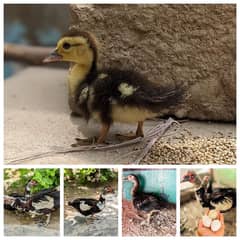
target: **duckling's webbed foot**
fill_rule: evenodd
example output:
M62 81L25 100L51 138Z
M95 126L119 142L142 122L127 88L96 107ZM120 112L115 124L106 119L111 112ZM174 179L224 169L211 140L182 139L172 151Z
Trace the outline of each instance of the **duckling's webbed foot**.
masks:
M137 138L138 136L132 132L125 134L117 134L115 135L118 140L122 142L125 141L131 140Z
M41 217L40 220L37 221L37 225L41 227L47 227L49 225L51 217L51 214L47 214L47 215ZM46 216L46 219L43 218Z
M109 130L110 126L109 124L102 124L102 126L99 137L94 137L86 139L75 138L76 142L77 143L75 143L70 146L75 147L87 145L100 144L109 144L105 141Z
M66 220L70 221L71 226L73 226L77 223L77 219L76 221L75 216L70 216L72 215L68 216L65 218Z
M128 134L116 134L116 138L120 141L126 141L134 139L140 137L144 137L143 130L143 122L138 122L138 124L137 129L135 134L132 132L131 132Z
M154 212L155 213L160 213L160 210L153 210L148 214L147 221L148 226L151 222L151 218Z
M97 141L97 137L93 137L91 138L83 139L79 138L75 138L76 142L76 143L70 145L73 147L83 146L88 145L92 145L96 143Z

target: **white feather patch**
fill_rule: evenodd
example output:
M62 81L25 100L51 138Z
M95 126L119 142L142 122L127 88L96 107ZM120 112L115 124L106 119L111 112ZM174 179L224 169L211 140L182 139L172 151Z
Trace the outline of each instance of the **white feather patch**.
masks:
M85 203L87 202L84 201L80 201L79 206L82 211L87 211L91 209L92 207Z
M107 77L108 75L109 74L101 73L96 77L99 79L103 79Z
M215 207L216 211L217 210L225 211L231 208L233 204L233 200L231 198L225 197L226 198L222 201L218 203L215 203L211 201L210 204Z
M80 103L86 100L87 97L89 92L89 89L90 88L86 87L81 91L80 97L79 95L79 99Z
M135 88L132 86L126 83L121 83L118 87L119 92L121 93L121 97L124 98L133 94L137 89L138 88Z
M38 210L39 209L47 208L50 209L54 208L54 198L51 197L46 195L46 197L45 195L46 201L45 199L41 200L38 202L33 202L32 205L34 208Z
M99 202L98 201L97 206L101 211L105 206L105 203L103 202Z

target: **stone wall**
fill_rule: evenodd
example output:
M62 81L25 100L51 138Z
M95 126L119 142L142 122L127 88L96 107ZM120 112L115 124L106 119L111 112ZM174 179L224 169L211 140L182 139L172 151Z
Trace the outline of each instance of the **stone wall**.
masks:
M163 85L168 84L186 84L188 92L188 97L183 106L169 113L179 117L185 117L193 119L204 120L234 121L236 116L236 10L236 6L231 4L194 5L190 4L178 5L174 4L170 5L123 5L70 5L72 20L71 28L90 31L96 36L100 44L100 51L99 64L107 66L131 67L145 74L149 79Z

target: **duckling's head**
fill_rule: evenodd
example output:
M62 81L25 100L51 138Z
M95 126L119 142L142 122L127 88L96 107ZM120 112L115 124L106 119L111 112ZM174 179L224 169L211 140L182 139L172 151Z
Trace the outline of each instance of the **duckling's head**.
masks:
M97 46L96 41L92 34L88 32L69 31L69 32L62 36L57 43L56 49L47 57L42 62L49 63L47 62L66 61L81 64L83 64L96 63L97 59Z

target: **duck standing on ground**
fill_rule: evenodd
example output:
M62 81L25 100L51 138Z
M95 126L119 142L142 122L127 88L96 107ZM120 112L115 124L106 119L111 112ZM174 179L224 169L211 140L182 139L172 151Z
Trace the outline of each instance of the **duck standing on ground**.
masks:
M123 180L129 181L133 183L132 190L131 188L132 203L134 208L138 211L145 213L147 213L148 217L147 218L147 224L151 223L150 222L150 218L154 212L158 212L162 209L167 206L167 201L159 196L156 195L152 193L147 193L140 191L140 184L137 176L133 174L131 174L126 177L123 178Z
M114 192L113 188L109 186L105 186L101 194L96 198L78 198L68 202L68 205L73 207L74 208L78 211L78 215L81 216L87 217L88 216L93 216L98 213L102 211L105 207L106 196L109 194L113 194ZM75 220L75 216L71 216L69 215L66 219L71 221L73 226L77 221Z
M45 216L47 217L45 223L40 222L41 225L43 225L47 226L50 222L51 214L58 209L59 209L60 205L60 192L58 188L50 188L41 190L37 193L31 194L31 191L32 187L37 185L38 183L34 180L30 180L27 184L25 188L25 195L23 196L17 196L15 195L14 199L11 200L10 206L6 205L5 209L16 210L27 213L33 218L37 216ZM11 207L12 209L9 208Z
M97 67L98 53L96 41L92 34L86 32L70 31L61 38L58 42L55 50L51 55L44 59L44 62L66 61L72 63L69 72L68 80L69 96L69 101L71 109L75 112L83 116L87 121L92 118L100 121L101 125L100 135L97 139L97 144L101 144L105 142L110 127L114 122L129 123L137 123L137 129L135 135L123 135L118 137L123 140L127 140L144 136L143 129L143 124L146 119L158 116L165 111L179 106L183 99L185 90L182 85L174 87L169 86L165 87L161 87L149 81L142 75L136 71L113 68L99 70ZM84 141L81 139L76 139L77 143L72 146L81 145ZM87 142L93 142L90 138Z

